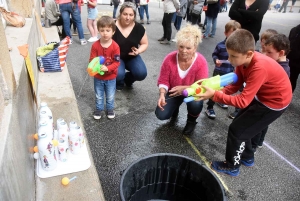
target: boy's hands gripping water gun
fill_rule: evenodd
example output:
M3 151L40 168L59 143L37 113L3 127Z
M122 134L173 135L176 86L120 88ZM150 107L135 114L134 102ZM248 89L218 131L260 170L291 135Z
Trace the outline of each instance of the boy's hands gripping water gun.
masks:
M204 87L201 86L205 86L211 88L215 90L219 90L223 88L223 87L233 83L236 83L238 79L237 75L234 73L229 73L221 76L219 75L210 78L199 80L197 81L188 88L187 87L184 91L183 89L182 95L186 97L188 97L184 99L184 102L190 102L198 99L195 95L203 94L206 91Z
M104 71L101 70L103 63L104 65L105 59L103 56L98 56L100 57L95 57L89 64L87 70L88 74L91 76L95 76L97 74L104 75Z

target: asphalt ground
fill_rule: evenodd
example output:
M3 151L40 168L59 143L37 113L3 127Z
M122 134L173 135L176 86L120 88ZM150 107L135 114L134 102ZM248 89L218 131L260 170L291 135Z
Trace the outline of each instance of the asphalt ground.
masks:
M213 160L224 160L227 133L228 127L232 120L227 117L228 113L234 108L225 109L215 106L215 111L217 116L215 120L208 119L204 113L206 106L200 115L194 134L188 137L181 135L186 119L186 107L183 103L181 107L178 120L172 125L167 121L161 121L156 118L154 112L157 103L158 95L157 80L162 61L169 52L176 50L176 44L162 45L157 41L163 34L161 22L163 14L162 5L157 2L150 2L149 9L151 24L145 26L149 41L149 47L142 55L148 70L148 77L143 81L134 83L133 89L126 89L116 93L115 105L116 119L108 120L104 114L100 121L94 120L92 114L95 109L93 83L93 79L86 74L91 45L80 46L78 36L74 36L73 43L70 47L67 60L73 87L78 103L79 108L91 149L94 161L102 186L106 200L111 201L120 200L119 189L121 174L129 165L142 157L157 153L173 153L183 155L196 160L207 166ZM228 200L296 200L300 199L300 151L299 147L300 141L300 84L298 79L298 86L293 96L293 101L282 116L270 125L263 148L257 150L255 157L255 167L249 168L242 166L238 177L232 177L222 174L214 173L222 182L227 194ZM268 11L264 18L261 32L271 27L281 33L288 35L291 28L300 23L300 13L275 13ZM229 19L228 12L218 14L216 37L205 39L199 46L198 51L205 56L209 64L209 73L211 77L214 67L211 55L217 43L224 39L224 26ZM99 12L111 13L113 8L108 5L97 5ZM82 19L85 32L88 32L86 25L86 4L82 9ZM173 36L175 36L175 29L173 25ZM205 17L202 13L202 23ZM294 11L300 9L294 7ZM85 35L87 40L90 36Z

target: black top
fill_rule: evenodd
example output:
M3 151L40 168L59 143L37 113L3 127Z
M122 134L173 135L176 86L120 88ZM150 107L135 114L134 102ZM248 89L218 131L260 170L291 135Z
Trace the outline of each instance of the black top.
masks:
M286 57L290 59L290 63L293 63L293 67L295 65L297 66L300 62L300 23L299 25L291 29L289 36L290 44L290 51Z
M236 20L240 23L242 28L247 30L251 32L254 37L256 43L259 39L259 33L261 29L263 17L266 12L267 12L269 4L269 0L257 0L247 9L246 10L245 0L235 0L231 7L229 12L229 16L232 20Z
M217 1L219 2L212 4L207 4L207 1L205 0L204 5L207 5L208 7L206 12L205 13L206 16L213 18L217 18L220 8L220 0Z
M285 61L278 61L278 63L282 66L286 73L287 73L288 77L290 77L290 73L289 60L288 59Z
M131 32L127 38L125 38L118 28L119 27L116 27L116 31L114 35L113 36L113 40L119 45L120 49L120 58L123 60L129 59L135 56L129 55L127 54L130 52L132 52L131 48L134 47L138 48L141 40L145 33L145 28L140 24L136 22L135 23L134 27Z

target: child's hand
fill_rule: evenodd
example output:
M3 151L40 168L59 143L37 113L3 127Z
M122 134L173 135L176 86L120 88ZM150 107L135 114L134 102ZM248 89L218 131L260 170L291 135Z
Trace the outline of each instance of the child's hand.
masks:
M216 59L216 66L219 67L221 66L222 62L220 60Z
M104 65L102 65L101 70L102 71L107 72L108 70L108 68Z
M206 86L202 86L206 91L205 93L197 95L196 93L195 97L197 97L197 101L204 100L206 100L214 96L215 92L216 91Z

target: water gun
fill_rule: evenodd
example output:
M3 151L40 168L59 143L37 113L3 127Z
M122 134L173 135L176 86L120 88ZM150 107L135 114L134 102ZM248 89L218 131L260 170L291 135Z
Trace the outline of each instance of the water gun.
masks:
M202 94L206 92L206 90L201 86L206 86L215 90L219 90L228 85L237 82L238 78L236 74L232 72L221 76L219 75L210 78L204 79L202 79L197 81L188 88L184 89L182 93L183 97L184 96L188 98L184 98L184 102L190 102L198 99L194 95Z
M104 75L104 71L101 71L101 68L105 61L105 58L103 56L99 56L97 57L96 57L90 62L88 66L87 71L90 76L95 76L97 74Z

